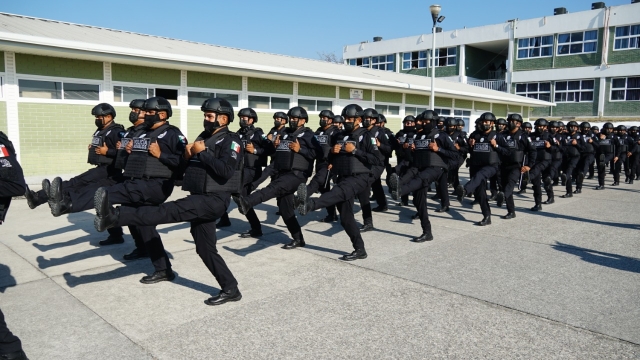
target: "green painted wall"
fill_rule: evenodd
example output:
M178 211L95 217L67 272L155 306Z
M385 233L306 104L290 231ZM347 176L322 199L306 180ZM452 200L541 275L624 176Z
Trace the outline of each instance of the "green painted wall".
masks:
M165 85L180 86L180 70L155 68L113 63L112 66L112 80L115 81L132 82L148 84L160 84Z
M317 84L303 83L299 82L298 85L298 94L301 96L319 97L330 98L335 98L335 92L336 94L335 86L323 85Z
M602 28L598 30L598 38L597 49L596 53L580 54L577 55L555 56L555 68L565 68L587 66L598 66L601 62L602 52L602 48L604 29ZM556 46L556 52L557 50L557 44Z
M516 113L526 118L527 116L527 114L523 113L523 108L520 106L511 105L507 105L508 114Z
M4 52L0 51L0 72L4 72L5 70Z
M551 116L551 107L538 107L534 108L531 108L531 117L536 118L544 117L548 117Z
M398 117L395 117L387 116L387 122L386 127L390 129L395 133L399 131L402 127L402 118Z
M0 131L6 133L8 132L7 123L7 115L6 111L7 107L5 101L0 101Z
M612 102L610 101L611 89L611 78L606 78L606 88L604 110L604 114L607 116L632 116L637 117L640 113L640 101L618 101Z
M505 104L495 104L495 102L492 106L492 111L495 116L499 118L502 117L502 118L506 118L508 114L508 106Z
M455 108L458 109L473 109L473 101L469 100L457 99L455 99Z
M293 82L267 79L257 78L248 78L248 92L259 92L281 94L293 94Z
M65 77L86 79L103 80L103 63L99 62L64 58L51 57L17 53L15 55L17 73L22 74Z
M517 59L518 43L518 39L515 39L514 53L513 60L514 58L513 71L522 71L542 69L551 69L553 66L554 58L553 56L549 57L537 58ZM555 48L556 38L554 35L554 48ZM555 54L555 50L554 50L553 54Z
M26 176L64 174L79 174L92 167L87 162L87 147L95 130L94 119L91 115L92 105L45 104L20 102L18 106L19 116L19 126L21 145L21 163Z
M610 27L609 30L610 31L609 38L609 43L608 64L619 64L639 62L640 56L640 49L622 50L614 51L615 31L615 27Z
M384 102L401 104L402 102L402 93L397 93L381 91L376 91L375 94L375 101L378 102Z
M242 90L242 77L229 75L219 74L188 71L187 76L187 86L191 87L195 87L215 89L224 89L240 91Z
M486 102L475 101L474 104L475 111L476 110L487 111L491 111L491 104Z
M429 96L425 95L411 94L406 94L405 97L405 102L406 104L417 105L421 105L425 106L429 105Z
M557 103L557 106L550 110L553 116L598 116L598 104L600 84L600 79L596 77L594 84L593 102L577 103Z
M340 99L350 99L350 88L342 87L340 89ZM365 89L363 95L363 100L367 101L371 101L372 97L372 91L370 90Z
M444 77L455 76L459 74L458 69L459 65L457 64L456 66L436 67L436 77ZM425 67L421 69L417 69L403 70L399 71L402 73L423 76L430 76L430 71L429 73Z
M440 107L451 108L453 105L453 99L449 98L441 98L436 96L434 103L434 106L440 108Z
M465 46L466 58L466 76L481 79L489 79L489 66L492 62L498 68L502 61L506 61L506 57L495 53L483 50L470 46Z

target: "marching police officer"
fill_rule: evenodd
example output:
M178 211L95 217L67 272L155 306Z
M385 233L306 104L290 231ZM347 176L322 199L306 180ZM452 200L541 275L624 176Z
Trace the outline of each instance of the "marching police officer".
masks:
M320 119L319 123L320 127L315 132L316 137L322 149L322 155L316 160L315 172L316 174L310 182L307 190L309 194L320 192L322 195L330 190L330 183L331 173L328 168L329 164L329 156L333 139L341 131L332 123L335 116L331 110L322 110L319 115ZM327 216L321 221L326 222L333 222L338 220L336 213L336 208L334 204L326 208Z
M378 205L384 207L376 209L379 211L385 211L386 207L386 199L381 184L376 183L380 180L381 175L384 170L384 164L382 165L373 165L372 171L374 176L374 180L370 188L363 191L358 196L363 218L363 226L359 229L363 232L374 230L373 221L372 210L369 197L374 184L379 185L379 189L374 194ZM375 126L379 116L378 112L374 109L368 108L363 111L362 120L362 126L368 130L372 138L374 138L379 151L384 156L391 156L391 147L383 132L379 131L379 128Z
M273 143L279 136L282 137L287 129L288 115L280 111L273 114L274 125L266 135L263 144L264 150L263 155L270 157L270 164L262 171L262 175L251 184L251 190L254 190L268 178L271 177L271 181L276 172L274 165L274 157L276 149ZM225 226L227 224L219 224Z
M305 215L310 212L333 204L337 205L340 215L340 223L351 240L354 250L351 254L344 255L341 260L350 261L361 259L365 259L367 255L361 233L355 220L353 212L354 198L369 189L374 180L373 170L375 166L382 166L384 158L378 149L376 141L368 130L361 125L364 112L360 105L353 104L345 106L341 114L345 120L343 133L335 137L330 156L331 170L337 175L336 184L329 192L323 194L317 199L309 198L305 187L300 187L296 195L296 206L300 215Z
M614 128L613 123L608 122L603 125L602 133L599 134L597 138L597 155L598 177L598 181L599 185L594 189L601 190L605 189L605 185L606 165L612 161L615 163L620 159L620 150L616 140L617 140L613 132ZM615 181L613 185L617 185Z
M553 181L552 186L558 185L558 180L560 175L560 171L563 160L563 145L564 135L560 133L560 125L558 121L550 121L549 124L548 131L554 140L557 145L558 143L557 150L553 156L550 167L550 177Z
M402 177L408 168L410 155L410 152L402 146L408 141L412 141L415 133L415 123L416 117L409 115L403 119L403 128L395 134L396 141L393 147L396 155L397 163L393 172ZM408 195L404 195L396 205L399 206L408 206Z
M470 193L475 193L475 197L479 202L482 210L483 218L477 225L484 226L491 224L491 213L486 194L486 181L497 173L500 160L500 156L508 156L510 152L508 145L504 139L504 137L493 130L493 126L496 120L495 115L489 112L485 112L479 117L478 131L469 138L469 144L471 155L471 163L470 174L473 174L470 180L464 186L458 185L457 197L459 202L462 203L464 197Z
M623 164L625 167L625 183L629 183L630 169L630 158L635 151L636 141L631 137L627 134L627 130L626 126L622 125L618 125L617 130L618 131L617 138L619 149L619 157L618 161L614 163L614 185L619 185L621 170Z
M563 162L564 164L563 173L566 177L565 179L566 193L560 197L563 198L570 198L574 195L572 189L573 183L573 178L579 179L584 177L584 174L580 175L578 165L581 156L580 154L584 152L584 142L582 139L582 135L578 132L579 124L573 120L567 123L567 133L563 140L562 144L563 149L562 153L564 158Z
M521 127L524 122L520 114L509 114L507 118L507 129L503 135L510 150L510 154L501 156L501 176L502 186L504 193L504 199L506 200L507 214L501 218L506 219L511 219L516 217L513 193L516 184L519 184L524 173L528 172L536 163L537 152L528 135L522 131ZM498 201L498 206L502 207L502 201Z
M277 198L279 211L292 237L292 241L282 248L287 249L292 249L306 245L305 244L302 232L294 211L294 193L301 183L306 183L307 178L312 174L315 159L322 151L313 131L305 126L309 116L303 107L293 107L288 111L289 125L282 136L277 136L273 141L276 150L273 163L276 171L274 178L268 186L253 193L246 197L233 195L233 198L242 214L246 214L251 208L272 198Z
M629 135L630 139L634 142L634 146L632 148L631 155L629 158L630 168L630 172L628 178L625 182L632 184L637 177L638 173L638 167L640 158L639 153L640 155L640 138L637 126L631 126L628 130Z
M238 301L242 298L237 281L216 249L216 220L224 214L230 203L231 193L238 193L243 186L242 179L243 150L239 136L229 131L228 124L234 120L234 109L226 99L210 98L203 103L201 109L204 113L204 130L195 142L187 145L183 156L190 161L184 174L183 189L191 194L185 198L155 206L131 207L125 205L113 210L105 191L99 194L96 203L96 228L99 232L113 225L134 225L147 226L159 224L182 222L190 222L192 235L196 245L196 251L217 281L221 288L218 294L204 301L208 305L219 305L232 301Z
M531 142L537 151L536 162L529 172L529 178L532 184L534 195L535 206L530 211L540 211L542 208L542 183L544 183L544 188L547 194L547 200L544 204L552 204L554 201L554 194L552 185L551 170L551 163L555 154L558 150L558 146L555 139L547 130L549 123L546 119L539 118L534 124L536 131L530 134Z
M576 188L573 194L577 194L581 193L582 185L585 177L590 170L590 165L594 162L595 154L595 146L597 145L595 136L591 131L591 125L587 122L581 122L580 127L581 136L580 139L581 157L578 165L576 179Z

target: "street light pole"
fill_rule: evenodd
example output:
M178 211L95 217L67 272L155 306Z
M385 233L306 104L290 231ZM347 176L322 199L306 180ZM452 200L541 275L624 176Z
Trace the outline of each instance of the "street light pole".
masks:
M439 21L439 14L441 9L441 5L431 5L430 9L432 16L433 21L432 34L431 64L431 79L430 100L430 104L429 109L433 110L435 106L435 61L436 43L435 39L436 35L436 26Z

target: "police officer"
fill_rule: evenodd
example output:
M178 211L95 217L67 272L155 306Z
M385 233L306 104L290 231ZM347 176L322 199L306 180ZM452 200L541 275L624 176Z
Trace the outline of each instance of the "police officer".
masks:
M558 144L556 153L555 153L551 162L550 169L550 177L553 181L552 186L558 185L559 181L560 171L563 160L562 146L564 138L564 136L559 132L560 128L558 121L550 121L549 124L548 131L554 140L556 144Z
M612 123L608 122L603 125L602 133L599 134L597 138L597 155L598 177L598 181L599 185L594 189L601 190L605 189L605 185L606 165L612 161L615 163L620 159L620 151L615 134L613 133L614 127ZM614 181L614 185L617 185Z
M510 131L506 128L508 124L506 119L502 118L498 118L496 122L496 131L500 133L507 133Z
M342 115L345 120L345 131L335 138L330 155L331 170L337 175L336 184L329 192L323 194L317 199L309 198L305 187L300 188L296 195L296 207L301 215L305 215L310 212L333 204L337 205L340 215L340 222L351 241L354 249L352 253L343 256L341 260L350 261L361 259L365 259L367 255L361 233L355 220L353 212L354 198L369 189L374 180L374 166L382 166L384 158L376 145L376 141L368 130L361 125L363 120L364 112L360 105L350 104L343 109Z
M344 130L343 129L344 122L344 118L340 115L335 115L333 119L333 123L336 128L340 131Z
M12 197L24 195L27 188L22 169L17 159L15 149L12 143L4 133L0 131L0 226L5 221L7 212L12 199ZM20 339L11 332L6 325L2 311L0 309L0 359L28 359L23 351Z
M552 185L551 170L551 163L558 149L558 145L555 138L547 131L549 123L546 119L540 118L534 123L535 131L530 134L531 142L537 151L536 163L529 171L529 178L532 184L534 195L535 206L530 211L540 211L542 208L542 184L544 184L544 188L547 194L547 200L543 203L550 204L554 203L554 194Z
M410 153L407 149L403 148L404 144L408 142L410 138L412 142L415 134L415 123L416 117L409 115L403 119L403 128L395 134L396 141L393 146L396 156L397 163L393 172L402 177L408 168L409 163ZM408 195L404 195L396 205L399 206L408 206Z
M273 114L274 125L266 135L265 141L263 142L264 150L263 155L270 157L270 163L263 171L261 176L252 183L251 190L258 188L267 178L271 177L271 181L276 173L273 162L276 148L273 143L278 137L284 135L287 128L288 116L283 112L280 111Z
M387 123L387 119L383 114L379 114L379 120L376 124L384 133L386 137L388 143L390 147L390 152L394 152L397 142L395 138L395 135L392 130L386 127ZM396 169L390 165L390 159L391 155L389 156L385 156L385 164L386 178L385 180L388 185L390 176Z
M581 156L580 154L584 152L584 141L582 140L582 136L579 131L578 133L579 125L576 121L570 121L567 125L567 130L568 132L564 138L562 143L563 163L564 164L563 173L566 177L565 179L566 193L560 197L563 198L571 198L573 195L572 187L574 178L578 179L584 177L584 174L580 175L579 172L578 165Z
M113 209L105 193L101 193L96 202L96 228L100 231L114 225L127 225L131 224L145 226L169 223L190 222L192 235L196 245L196 251L221 287L220 293L204 301L208 305L219 305L232 301L238 301L242 298L237 281L216 249L216 220L224 214L230 203L230 194L239 192L243 185L241 180L243 152L239 136L229 131L228 124L234 120L234 110L227 100L216 98L206 99L201 108L204 113L204 130L195 142L186 146L184 157L190 161L184 174L183 189L191 194L185 198L155 206L132 207L124 206Z
M372 185L373 198L374 198L378 206L371 210L375 212L383 212L388 210L387 201L381 182L381 176L383 171L391 167L389 163L389 159L392 155L393 151L393 146L392 142L394 139L389 137L388 133L384 130L383 125L387 121L385 115L378 113L377 119L373 123L369 130L374 138L376 139L376 143L380 152L384 157L384 167L378 171L380 171L380 176L375 179Z
M631 137L627 134L627 130L626 126L622 125L618 125L617 128L618 133L617 138L619 149L619 157L618 161L614 163L614 185L619 185L621 170L623 164L625 167L625 183L629 183L630 169L630 158L635 151L636 141Z
M320 119L319 123L320 127L315 132L316 137L322 149L322 155L316 160L315 175L307 187L308 194L313 194L319 191L322 195L330 190L331 171L328 169L329 163L328 158L330 153L333 137L337 135L340 131L333 123L334 115L332 111L328 110L322 110L319 115ZM334 204L326 208L327 216L320 221L325 222L333 222L338 220L336 213L336 208Z
M182 157L187 140L177 127L169 124L168 120L172 114L171 104L165 99L161 97L154 97L146 100L143 106L145 111L144 132L136 138L132 138L131 152L128 156L125 165L123 175L127 180L108 187L101 187L94 191L89 187L82 192L78 193L71 192L69 198L65 198L55 205L69 209L69 212L78 212L97 207L95 200L106 195L111 204L126 204L130 206L158 205L164 202L172 193L174 186L174 180L183 173L185 163ZM173 280L175 276L171 269L171 265L167 254L164 249L161 238L154 225L137 227L155 270L152 275L143 277L140 281L146 284L152 284L160 281Z
M513 193L515 186L520 183L523 174L527 172L535 165L537 154L535 147L531 143L529 136L523 132L521 128L523 120L520 114L509 114L507 118L507 130L503 135L510 150L510 154L501 156L501 175L502 187L504 190L504 199L506 200L507 214L501 218L506 219L512 219L516 217ZM497 205L501 208L502 204L500 200Z
M634 145L631 149L631 154L629 158L630 170L628 177L629 178L624 181L629 184L633 184L633 182L638 174L638 167L640 158L638 155L640 152L640 137L638 133L638 126L631 126L628 130L629 136Z
M436 127L439 118L433 110L427 110L423 113L422 120L416 121L416 136L414 142L411 146L412 156L412 168L400 179L397 174L392 175L390 182L390 187L392 191L392 195L395 199L414 191L414 203L418 211L423 234L411 240L415 242L423 242L433 240L432 230L427 208L427 189L430 183L435 182L439 183L443 178L445 182L444 198L448 199L446 187L447 170L451 161L457 162L457 151L453 142L447 133ZM438 212L448 211L448 203L444 203ZM455 119L451 119L452 131Z
M471 163L470 174L473 174L470 180L464 186L459 185L457 191L458 201L462 203L464 196L471 193L475 193L475 197L479 202L482 210L483 218L477 225L484 226L491 224L491 213L486 194L486 181L497 173L500 160L500 156L508 156L510 152L508 145L502 136L492 129L496 119L493 113L487 112L480 115L479 131L472 134L469 140L469 144L471 156Z
M247 196L252 190L251 183L262 176L262 167L266 165L266 158L263 143L265 137L261 128L256 128L254 124L258 122L258 116L254 109L250 108L243 108L237 113L240 123L240 128L236 134L240 139L244 150L243 183L242 195ZM240 234L241 238L255 237L259 237L263 235L261 228L261 224L254 210L250 208L245 215L250 225L250 229ZM215 224L219 227L231 226L227 211L225 212L217 224Z
M449 169L450 179L449 183L450 183L454 190L453 190L451 195L457 195L457 188L460 183L459 178L459 170L466 160L469 152L469 149L467 133L464 130L465 124L464 120L457 118L457 131L452 134L451 137L454 142L454 145L458 151L458 157L459 163L454 167Z
M588 179L592 179L594 178L595 170L595 166L597 158L598 150L598 144L600 132L600 130L598 126L592 126L591 129L591 133L593 138L595 142L595 153L594 157L592 161L589 165L589 174L587 178Z
M293 107L288 111L289 125L282 136L277 136L273 141L276 150L273 163L276 171L274 178L268 186L247 196L232 196L240 212L246 214L249 209L272 198L277 198L279 211L292 237L292 241L282 248L291 249L305 245L303 235L299 224L295 216L294 207L294 193L301 183L306 183L307 178L311 175L315 159L323 152L312 130L305 126L309 116L303 107Z

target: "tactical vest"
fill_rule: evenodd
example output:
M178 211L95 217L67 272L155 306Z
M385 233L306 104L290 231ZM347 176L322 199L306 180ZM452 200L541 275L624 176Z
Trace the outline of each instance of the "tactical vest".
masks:
M536 137L536 140L531 141L532 145L536 148L537 152L536 162L540 162L548 160L552 160L552 155L551 153L547 151L544 138Z
M580 153L577 147L571 144L571 143L574 139L579 142L581 135L577 134L567 136L564 141L564 153L569 157L576 157L580 156Z
M353 132L340 137L336 143L337 144L341 145L341 150L336 156L333 161L332 173L342 176L348 176L360 174L371 173L373 168L370 164L366 164L352 153L347 153L344 149L346 144L349 143L353 144L357 150L362 150L364 146L361 142L363 135L367 130L365 129L359 129L360 131Z
M554 160L562 160L563 156L562 152L561 151L557 151L553 156ZM563 137L556 135L554 137L557 141L558 144L561 144L563 139Z
M92 140L91 145L88 151L88 158L87 163L94 165L109 165L113 164L114 160L113 158L110 158L105 155L100 155L95 153L95 149L104 145L105 139L108 134L112 131L119 131L123 130L123 126L116 124L112 124L112 125L104 129L96 131L93 136Z
M320 128L316 131L315 135L323 151L323 155L322 160L327 159L331 150L331 138L336 131L337 130L335 126L331 126L325 131Z
M483 166L494 165L499 164L500 161L498 153L495 150L490 144L490 140L496 138L496 133L490 133L481 135L480 139L475 141L473 148L472 157L472 164L476 166Z
M274 155L275 167L277 170L288 171L292 170L307 171L311 170L312 163L307 160L303 155L295 152L289 148L289 144L295 142L299 134L301 134L305 131L306 127L301 127L289 135L285 133L286 139L281 139Z
M506 164L512 165L515 164L523 164L524 158L524 151L520 148L519 144L522 137L522 133L517 132L512 139L512 135L508 135L505 140L510 150L509 156L505 157L504 162Z
M144 128L138 129L136 131L134 127L130 127L124 135L120 140L120 146L117 150L116 157L114 163L114 167L117 169L124 169L129 154L126 150L127 145L133 140L131 139L137 136L135 135L140 135L144 132Z
M600 140L598 144L599 151L602 153L609 154L614 152L614 144L613 139L612 139L608 137L607 138Z
M226 192L234 194L241 193L243 181L243 171L244 159L243 154L244 150L240 148L239 158L234 173L230 179L225 179L214 173L213 169L209 168L200 161L195 156L190 159L189 164L185 172L182 189L188 191L192 194L208 194L218 192ZM231 146L235 146L234 143L239 144L240 140L237 135L221 131L205 140L206 152L216 158L220 158L221 147L215 144L228 135L232 138Z
M251 143L255 135L255 132L260 128L253 128L242 134L238 133L241 142L244 155L244 166L248 168L257 168L261 167L266 166L266 160L264 156L259 155L251 153L245 151L247 144Z
M156 142L158 136L164 132L169 130L170 124L165 124L154 130L142 137L133 138L133 148L127 159L123 175L126 177L137 178L163 178L168 179L172 177L173 172L168 166L163 164L159 159L150 155L148 150L151 143Z
M435 142L436 136L439 136L439 131L434 129L430 134L421 136L421 138L416 138L414 141L415 149L413 153L413 166L419 169L430 167L438 167L448 169L448 166L440 154L430 150L429 147L430 143Z
M620 137L618 138L619 142L619 152L622 154L626 155L626 152L627 154L629 148L627 144L627 137Z
M0 132L0 179L12 182L24 182L24 180L20 165L17 160L16 154L12 142L8 139L4 133Z
M587 153L594 153L595 151L593 144L588 142L589 139L591 139L591 136L582 134L581 136L583 137L584 143L584 152Z

